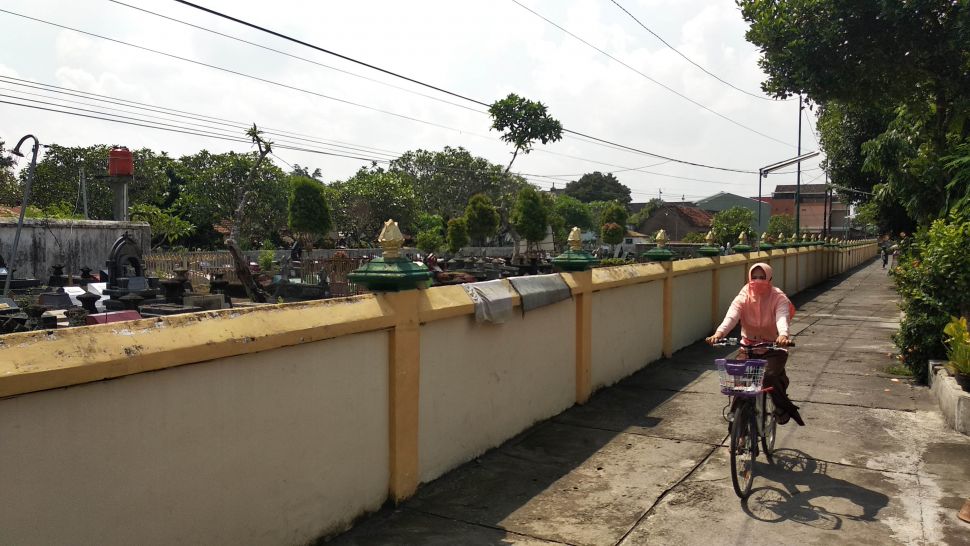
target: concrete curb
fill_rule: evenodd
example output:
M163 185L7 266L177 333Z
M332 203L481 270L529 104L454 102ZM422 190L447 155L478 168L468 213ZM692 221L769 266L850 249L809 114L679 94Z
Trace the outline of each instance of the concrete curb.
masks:
M948 425L957 431L970 436L970 393L963 390L956 381L938 361L932 361L930 365L930 386L933 397L938 401L941 411Z

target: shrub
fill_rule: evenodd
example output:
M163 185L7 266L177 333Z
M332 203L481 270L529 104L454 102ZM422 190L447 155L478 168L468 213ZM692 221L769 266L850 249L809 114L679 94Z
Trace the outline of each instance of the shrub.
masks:
M626 265L635 263L634 261L621 258L605 258L600 261L599 265L604 267L609 266L613 266Z
M944 333L947 337L947 355L949 360L955 369L960 373L970 375L970 333L968 333L966 317L961 318L953 317L944 329Z
M927 232L920 234L911 241L904 240L901 244L902 254L899 266L894 271L895 282L902 299L901 307L905 314L898 333L893 337L901 351L904 361L917 377L924 377L928 359L942 357L945 353L943 341L943 331L951 316L966 315L970 306L970 238L970 222L945 221L941 219L934 222Z
M467 230L467 226L464 218L454 218L448 221L447 228L447 240L449 251L456 254L460 249L468 244L469 240Z

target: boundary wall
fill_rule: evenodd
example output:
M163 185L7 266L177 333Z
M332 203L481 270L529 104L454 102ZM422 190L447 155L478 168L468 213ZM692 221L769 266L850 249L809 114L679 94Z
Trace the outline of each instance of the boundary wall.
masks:
M411 496L418 487L574 404L586 403L592 393L711 333L741 286L749 264L769 260L774 268L776 283L793 293L876 257L877 245L871 241L839 248L814 247L604 268L563 274L573 298L522 314L517 300L515 314L506 324L475 323L473 304L460 286L201 313L69 329L13 334L0 338L0 534L5 544L303 544L347 529L358 516Z

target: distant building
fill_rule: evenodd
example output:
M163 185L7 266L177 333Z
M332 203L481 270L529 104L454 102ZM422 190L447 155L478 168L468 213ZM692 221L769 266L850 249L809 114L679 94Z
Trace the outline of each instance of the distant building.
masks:
M730 193L724 192L719 192L711 196L701 199L696 202L697 207L708 212L715 213L735 207L740 207L748 209L753 212L758 234L763 233L767 228L771 212L771 208L770 204L753 199ZM761 216L759 225L759 211Z
M849 216L850 208L848 204L842 202L833 194L831 200L831 219L828 221L826 209L828 195L826 184L802 184L800 190L800 230L804 232L818 233L823 231L827 220L832 232L836 234L848 232L849 224ZM777 185L772 195L771 206L771 215L789 215L795 218L795 199L796 185Z
M678 241L691 232L705 233L710 230L713 217L711 213L701 209L692 204L684 203L665 203L635 228L637 232L651 236L659 230L664 229L671 241Z
M646 243L653 242L648 235L628 229L626 232L623 242L619 245L621 254L628 252L634 252L636 249L636 245L640 244L641 245Z

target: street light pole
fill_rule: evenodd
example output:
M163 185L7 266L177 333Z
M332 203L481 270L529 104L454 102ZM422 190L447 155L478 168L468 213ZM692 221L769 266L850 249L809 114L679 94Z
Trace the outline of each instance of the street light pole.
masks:
M798 162L796 168L796 181L795 204L795 231L796 235L800 235L800 179L801 171L800 162ZM799 93L798 114L798 127L797 150L797 155L801 156L802 117L803 104L802 101L802 95Z
M11 280L15 270L16 264L17 251L27 206L28 206L30 193L33 180L37 157L40 145L38 139L32 135L28 134L21 138L11 153L20 157L24 157L20 148L28 138L33 139L34 143L32 147L32 157L28 172L27 180L24 192L24 196L19 216L18 223L9 260L8 271L4 282L3 297L8 297Z

